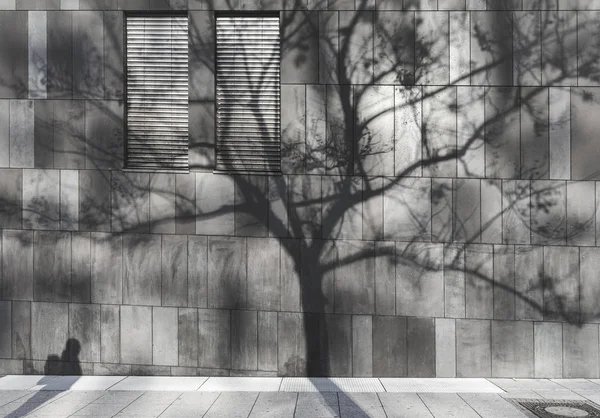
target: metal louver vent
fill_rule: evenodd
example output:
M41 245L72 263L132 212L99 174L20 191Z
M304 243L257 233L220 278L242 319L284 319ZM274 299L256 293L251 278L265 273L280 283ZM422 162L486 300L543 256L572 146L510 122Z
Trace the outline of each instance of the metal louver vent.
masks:
M126 33L127 61L127 168L160 171L185 171L189 170L188 161L188 16L159 16L128 16Z
M217 154L216 171L227 171L277 173L281 168L280 131L280 41L279 16L217 16L217 45L217 80L216 84L217 104Z

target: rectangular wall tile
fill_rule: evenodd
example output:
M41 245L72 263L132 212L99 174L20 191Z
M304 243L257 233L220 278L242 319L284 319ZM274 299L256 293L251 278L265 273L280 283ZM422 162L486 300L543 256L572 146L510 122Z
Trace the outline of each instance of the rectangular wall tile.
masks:
M233 310L231 313L231 368L238 370L257 370L258 329L257 316L257 311L239 311Z
M230 310L198 309L199 321L199 347L200 347L198 363L199 367L212 368L229 368L231 364L230 323Z
M373 11L339 11L339 49L347 53L339 55L340 84L368 84L373 82L373 73L374 49L372 45L373 35Z
M396 255L395 244L392 242L375 242L375 313L382 315L395 315L396 275L395 271L396 265Z
M34 126L35 115L34 108L34 102L31 100L10 100L10 147L9 151L10 159L10 167L21 168L33 168L35 163L34 150L35 137Z
M248 283L247 287L248 297L248 309L267 310L278 311L280 306L280 247L278 239L248 238L247 246L248 250L247 258L248 262L247 275L248 273Z
M28 97L31 98L45 99L47 96L47 83L46 85L48 64L47 55L47 12L43 11L33 11L28 13L28 88L29 92Z
M161 302L161 241L160 236L156 235L134 234L127 234L123 236L123 303L127 304L160 306Z
M10 43L7 42L0 46L0 75L0 97L7 98L27 98L28 74L28 13L24 12L4 11L0 17L0 37L3 39L12 39ZM15 1L13 1L13 11Z
M54 137L54 106L55 102L51 100L36 100L34 104L34 164L35 168L54 168L54 154L55 150Z
M321 237L329 239L361 239L362 233L362 222L365 217L362 210L363 206L360 198L364 180L359 177L341 177L328 175L321 178L322 200L322 224ZM341 200L348 203L341 208L335 204ZM375 216L372 224L376 224L381 217Z
M374 69L375 83L386 84L395 84L410 85L415 83L415 13L403 11L379 11L374 20L374 54L377 58ZM396 9L401 10L401 6Z
M454 196L454 189L452 179L446 178L432 178L432 194L431 204L432 218L431 222L432 236L432 241L437 242L448 242L453 240L454 232L454 220L456 213L454 206L455 201Z
M326 86L322 85L306 85L306 97L305 101L306 113L305 133L306 137L305 150L305 169L307 173L314 174L325 174L326 148ZM300 104L300 96L294 102ZM295 135L300 136L301 132ZM287 126L293 126L291 123ZM301 110L296 107L297 111ZM302 119L304 115L299 118Z
M518 321L492 321L492 376L510 378L514 377L527 378L532 378L534 375L534 327L532 322Z
M32 348L32 358L36 360L47 360L50 355L60 357L64 349L69 335L68 325L69 321L68 305L63 303L55 303L33 302L31 307L32 311L31 318L31 332L32 338L31 342Z
M102 362L111 363L119 363L121 358L120 350L121 352L120 328L121 324L120 315L120 307L117 305L101 305L100 316L100 356Z
M71 301L71 268L72 264L71 255L71 234L67 232L36 231L34 234L34 261L33 265L34 273L34 300L38 301L59 302L67 302Z
M563 333L562 324L547 322L536 322L534 325L534 342L535 374L535 378L563 378Z
M332 11L327 12L323 11L318 14L319 34L321 40L319 43L319 84L337 83L339 79L338 61L339 47L339 13Z
M448 84L450 80L449 62L450 54L449 14L445 12L417 12L415 19L419 23L416 27L416 57L415 80L417 84L432 85L439 85ZM421 48L420 45L427 45L427 48ZM438 8L436 3L433 8ZM436 64L431 65L432 61Z
M113 232L150 232L149 228L150 224L149 220L149 190L150 178L148 173L115 172L111 172L111 224Z
M354 150L349 139L354 137L353 127L346 118L348 116L347 111L355 105L354 102L353 86L349 85L326 85L326 148L326 170L327 174L342 175L352 174L350 167L354 167Z
M383 190L383 178L379 177L369 178L362 177L362 210L356 209L362 213L362 218L360 221L362 228L362 239L373 240L379 240L383 238Z
M422 172L420 161L422 156L422 91L421 87L397 86L395 88L394 105L395 147L394 155L395 175L407 175L420 176Z
M301 240L284 239L280 241L281 243L281 270L280 274L281 296L281 311L301 311L301 274L300 270L301 266L300 262L301 256Z
M493 87L486 90L484 105L486 123L484 127L485 135L485 173L487 178L519 178L521 169L519 117L518 108L514 104L518 99L518 89L510 87Z
M234 235L234 193L235 185L233 177L224 175L217 175L210 173L196 173L196 206L197 210L196 229L196 234L221 235Z
M140 365L147 364L152 364L153 347L152 342L152 308L148 306L125 306L121 306L120 323L120 341L121 355L120 362L125 363L136 364Z
M88 170L80 170L79 175L79 222L80 230L109 232L111 230L110 203L111 199L110 184L110 171Z
M103 11L78 11L72 12L73 26L73 94L74 98L93 98L102 99L104 96L104 85L103 81L104 77L104 38Z
M176 204L175 181L175 174L163 173L155 173L150 175L149 193L150 193L149 213L150 223L150 232L155 233L175 233L176 227Z
M75 231L79 229L79 174L77 170L60 170L60 177L60 229L63 230Z
M491 328L490 321L483 320L460 319L456 321L456 338L457 344L456 348L457 358L457 377L482 377L491 376Z
M316 314L307 314L280 312L278 315L277 333L278 337L278 374L282 376L304 376L307 372L307 357L307 342L305 339L305 329L307 323L316 319Z
M85 152L86 158L85 167L88 169L121 169L123 165L124 139L124 125L123 121L124 111L124 105L122 101L113 100L109 101L97 100L85 100L85 129L86 147Z
M449 73L450 81L459 85L468 85L470 82L470 47L469 38L470 14L466 12L452 11L449 14ZM442 10L444 5L439 1L439 9ZM450 10L461 10L458 8L453 8ZM463 11L464 9L464 1L463 3Z
M599 353L598 352L598 326L595 324L563 324L563 377L566 378L598 378Z
M268 209L269 213L268 218L268 236L284 238L289 236L288 215L288 203L289 199L288 190L289 181L287 176L270 176L268 180L268 192L269 205Z
M549 162L548 158L549 154L549 128L548 124L549 110L549 94L548 89L539 90L539 87L523 87L521 90L520 115L521 131L521 179L547 179L549 172Z
M73 93L73 38L72 13L67 11L47 11L47 26L48 30L47 39L47 60L48 64L47 73L47 98L71 98Z
M189 166L191 170L200 170L204 171L214 169L215 165L216 152L215 141L215 106L213 101L205 102L189 102L189 149L188 153L189 159ZM194 74L190 69L190 75ZM211 79L211 86L214 82Z
M600 282L596 280L597 274L600 269L600 248L580 248L580 320L583 322L600 322L600 307L597 302L600 297Z
M466 298L466 318L488 319L492 319L494 310L493 303L493 251L491 245L485 245L471 244L466 246L465 251L465 268L466 284L465 288Z
M31 359L31 302L22 302L12 301L12 357L19 359Z
M80 342L81 351L77 357L77 353L70 353L69 361L74 362L80 361L83 362L97 362L101 361L101 309L100 305L82 304L69 304L69 338L73 338Z
M595 221L595 183L590 181L588 182L567 182L567 188L566 192L567 196L566 203L567 225L567 245L591 246L595 245L595 232L596 228Z
M598 88L588 87L583 87L577 88L573 87L571 90L570 102L571 153L571 180L593 180L600 179L594 157L598 152L598 145L590 136L600 128L600 123L592 116L597 114L600 109L600 105L596 101L600 92Z
M200 348L198 344L199 340L198 333L198 313L197 309L189 308L180 308L178 315L178 365L186 367L198 367L198 357Z
M2 298L6 300L33 300L33 233L28 231L14 231L4 230L2 234L2 257L3 261L2 266Z
M525 246L515 246L515 315L516 319L543 320L543 288L544 270L543 247Z
M0 167L9 167L10 165L9 155L10 145L10 100L0 100L0 150L2 150L2 153L0 153Z
M122 303L123 287L123 281L122 277L123 267L123 241L121 236L102 233L93 233L91 236L91 277L92 281L91 296L92 303L107 303L118 304Z
M464 318L466 310L465 303L465 270L464 257L465 249L463 245L457 244L449 244L444 246L443 261L444 265L443 269L444 281L444 300L445 316L455 318Z
M435 327L433 318L407 318L407 340L408 362L408 376L415 377L435 377L436 373L435 344Z
M104 49L103 53L104 75L104 93L106 99L122 99L123 97L123 35L123 13L110 11L104 11L103 22L104 22L103 45Z
M542 46L540 41L542 37L542 14L530 11L525 12L513 12L513 84L518 85L540 85L542 78L542 69L541 65L542 57ZM520 11L520 3L518 8Z
M485 105L486 89L480 86L457 86L457 147L459 151L466 152L458 161L457 173L459 177L485 177L485 134L484 129L486 125ZM464 82L469 82L467 77Z
M183 307L187 306L188 298L188 245L186 236L174 236L162 235L162 283L161 287L162 291L162 306L179 306Z
M309 312L333 312L335 307L335 270L323 271L320 266L323 265L334 265L337 260L337 250L334 241L322 241L311 240L300 245L300 287L301 291L300 298L302 311ZM315 280L316 276L320 279Z
M3 191L3 197L0 201L0 228L11 228L20 229L22 226L22 197L23 183L22 170L16 169L0 169L0 187Z
M179 356L178 355L178 308L170 308L152 307L152 363L155 365L178 365Z
M335 278L334 289L334 310L338 313L352 313L363 314L374 313L375 309L375 282L374 278L375 270L375 247L373 242L347 241L338 240L334 243L337 250L337 263L334 273ZM354 257L359 258L353 262L349 261Z
M193 307L207 307L208 287L208 244L207 237L200 237L188 236L188 274L187 278L188 282L188 306Z
M244 175L238 175L235 179L234 197L235 203L234 225L235 231L235 235L239 236L256 237L263 237L268 235L267 227L268 225L268 201L262 197L267 197L268 177L264 176Z
M566 211L567 199L567 195L566 182L560 181L532 181L531 200L532 204L531 215L531 239L533 244L552 244L565 245L566 241L566 223L567 215Z
M60 193L59 170L23 170L23 227L26 229L59 229L59 195Z
M354 377L371 377L373 374L373 341L372 337L373 331L372 317L365 315L354 315L352 318L352 373Z
M471 65L470 69L472 74L471 84L478 85L508 85L512 83L512 53L513 49L512 40L512 13L505 11L485 12L484 11L471 12ZM466 8L471 10L470 5Z
M481 182L481 241L484 243L502 243L502 216L503 212L502 207L502 185L500 181L494 180L486 180Z
M400 377L407 376L407 325L406 318L389 316L373 316L373 376Z
M195 173L190 173L186 174L175 174L175 215L176 233L181 234L195 234L196 200Z
M317 83L319 74L319 34L318 30L319 26L319 13L310 11L301 14L291 11L282 13L282 21L286 23L281 26L282 30L282 50L286 52L282 54L281 71L281 83Z
M545 279L544 288L544 320L571 321L577 321L579 314L580 286L579 281L579 248L569 247L548 246L544 248L544 275Z
M258 311L258 318L258 370L269 371L277 371L278 366L277 362L278 358L278 329L277 312L266 312Z
M570 179L571 167L570 161L571 143L571 136L570 121L571 117L570 108L570 89L566 88L552 87L549 90L549 175L551 179Z
M289 176L288 189L289 194L288 211L290 215L289 226L291 232L297 238L305 237L310 238L319 238L321 235L322 213L321 200L322 192L320 176L297 175L298 176ZM297 218L296 224L294 224L291 217L293 213Z
M476 243L481 241L481 181L478 179L455 179L453 182L453 198L454 218L452 219L454 240L461 242L469 242Z
M0 318L2 318L0 321L0 358L12 358L12 305L10 301L0 301Z
M319 333L323 342L328 345L328 358L321 352L320 364L327 364L328 368L326 371L329 376L352 377L352 339L351 316L347 315L336 315L326 314L324 315L319 315ZM325 328L327 330L326 341L324 333Z
M530 182L523 180L505 180L502 183L503 204L502 213L503 243L510 244L529 244L533 227L531 226L533 215L531 212L531 201L535 199L531 195Z
M411 241L416 240L420 241L429 239L431 235L431 202L430 198L431 190L431 180L427 178L405 178L389 187L389 182L395 180L386 178L384 184L385 189L384 196L384 238L387 239Z
M494 291L493 290L494 319L515 319L516 282L515 279L515 250L514 246L494 245L493 271Z
M435 318L435 328L436 372L435 376L439 378L448 377L456 377L456 325L454 319Z
M247 304L247 298L246 257L247 251L246 240L243 238L232 238L210 237L208 244L208 306L212 308L246 308Z
M189 68L190 79L189 80L189 96L190 100L214 100L215 94L214 83L214 62L211 60L207 60L203 57L211 57L215 56L215 43L213 27L214 27L214 12L206 10L196 11L190 13L189 28L190 33Z

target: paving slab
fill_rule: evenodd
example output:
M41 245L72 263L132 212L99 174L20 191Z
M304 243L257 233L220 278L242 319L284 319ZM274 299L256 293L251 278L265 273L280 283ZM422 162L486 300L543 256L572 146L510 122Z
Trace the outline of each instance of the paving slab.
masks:
M0 380L0 390L26 390L31 388L37 385L47 384L51 380L55 378L54 376L41 376L37 375L21 376L16 376L11 375L2 377Z
M340 417L339 403L337 393L326 392L324 393L299 393L294 418L311 418L313 417L328 418Z
M247 418L251 411L255 403L259 393L253 392L249 392L237 393L227 392L222 394L219 397L204 416L204 418L219 418L223 417L236 418Z
M480 378L441 378L437 379L403 378L383 378L379 379L387 392L407 392L430 393L466 393L470 392L483 393L501 393L503 390L486 379Z
M281 392L277 393L269 392L264 393L260 393L251 413L249 418L293 418L298 396L298 394L294 393Z
M483 418L527 418L527 416L520 411L512 404L501 397L497 394L479 394L470 393L458 395Z
M434 417L477 418L481 418L464 400L454 393L424 393L419 395L422 400Z
M281 378L263 377L210 377L199 389L200 391L223 392L267 392L278 391L282 380Z

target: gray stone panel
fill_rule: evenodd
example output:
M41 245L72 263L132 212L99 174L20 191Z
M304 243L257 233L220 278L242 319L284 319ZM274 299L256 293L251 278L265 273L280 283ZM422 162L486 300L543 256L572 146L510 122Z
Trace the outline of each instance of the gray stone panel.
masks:
M518 321L492 321L492 376L511 378L515 377L524 378L530 378L534 377L534 326L532 322Z
M215 105L213 101L208 102L189 102L189 131L188 135L189 139L189 165L191 170L212 170L215 166ZM211 74L210 85L215 84ZM190 68L189 73L191 77L194 73Z
M352 340L351 315L334 315L326 314L324 315L319 315L319 329L321 344L327 344L328 348L327 352L329 357L324 357L324 353L322 350L320 360L322 365L327 365L328 369L326 371L329 376L352 377Z
M85 122L85 105L84 101L78 100L55 100L54 102L54 154L54 164L55 168L73 168L81 169L85 167L86 151Z
M5 98L26 98L28 91L28 12L3 11L0 15L0 39L11 39L11 42L4 42L0 47L0 97Z
M107 11L104 11L103 22L104 22L103 41L104 51L103 55L104 73L104 93L106 99L123 99L123 31L123 13Z
M338 83L339 77L339 63L338 59L339 55L339 12L323 12L318 13L319 43L319 63L318 67L319 75L319 83L323 84Z
M124 106L122 101L85 100L85 127L86 149L86 169L121 169L123 165L124 137L124 126L123 122Z
M598 378L599 355L598 350L598 326L595 324L563 324L563 347L564 351L563 364L563 378Z
M337 255L338 251L334 241L311 240L305 243L302 243L300 253L300 265L301 275L300 282L301 298L300 298L302 310L306 312L334 312L335 272L334 270L323 271L322 265L334 265L337 259Z
M567 182L566 188L567 200L566 198L567 230L567 245L590 246L595 245L595 232L596 228L595 221L595 189L596 187L594 182Z
M211 308L223 308L244 309L247 305L247 251L246 240L243 238L210 237L208 243L208 306Z
M32 358L36 360L45 360L52 355L60 357L62 352L65 348L66 343L69 336L68 322L69 322L68 304L60 303L53 303L33 302L31 307L32 311L31 316L31 342Z
M464 156L460 157L458 162L457 173L459 177L485 177L485 155L484 130L486 118L485 113L485 88L480 86L459 86L457 89L457 144L458 150L465 152ZM463 80L467 83L470 79Z
M306 154L306 142L308 123L306 116L307 109L306 96L307 87L304 85L281 85L281 101L282 105L281 114L281 132L282 172L287 174L302 173L305 171L305 165L310 166L311 161L310 156Z
M536 322L534 325L534 344L535 378L563 378L563 329L562 324L547 322Z
M118 304L122 303L123 285L122 271L123 271L123 241L121 236L102 233L93 233L91 236L91 276L92 286L91 299L93 303L103 303Z
M121 306L120 323L120 334L121 362L126 363L142 365L147 365L152 364L153 347L152 342L152 308L145 306Z
M289 195L288 209L289 217L289 228L294 237L299 238L319 238L321 235L321 213L322 215L321 200L322 193L321 184L321 176L297 175L299 176L290 176L288 185Z
M532 201L538 202L535 199L537 195L531 196L531 189L536 187L537 182L533 182L534 186L530 186L530 182L525 180L507 180L502 182L502 193L503 195L502 206L503 243L510 244L529 244L532 232L532 219L537 214L536 210L538 206L531 209Z
M305 127L306 131L305 156L305 169L307 173L314 174L325 174L326 148L326 86L322 85L306 85L306 122ZM292 121L288 126L293 127ZM300 136L301 132L296 134ZM305 116L301 115L302 119Z
M150 219L150 232L155 233L165 233L172 234L176 232L176 202L175 179L175 174L167 173L154 173L150 175L150 184L149 188L150 192L149 215Z
M34 166L37 168L54 168L54 101L48 100L36 100L34 104Z
M375 313L382 315L395 315L396 281L395 271L396 265L396 258L395 243L391 242L375 242Z
M456 321L456 338L457 344L456 348L457 358L457 377L482 377L491 376L491 330L490 321L483 320L460 319Z
M549 127L548 123L549 113L549 93L548 89L539 90L539 87L522 87L521 92L520 114L521 132L521 179L547 179L549 174Z
M452 179L446 178L432 178L432 217L431 221L432 237L432 241L437 242L449 242L453 240L454 232L454 226L453 218L456 218L456 210L453 208L454 204L454 191Z
M150 178L148 173L134 173L112 172L111 177L111 223L113 232L150 232L149 193Z
M443 256L443 246L438 244L404 243L398 242L396 246L396 311L397 315L435 317L444 315L444 278L442 262Z
M101 349L101 309L100 305L83 304L69 304L69 338L74 338L79 341L81 347L81 351L77 357L77 353L69 353L68 361L97 362L101 361L100 357Z
M161 237L157 235L133 234L125 234L123 238L123 303L128 304L161 306Z
M11 315L12 307L10 301L0 301L0 318L2 318L0 321L0 358L12 358L12 313Z
M364 242L358 241L345 241L337 240L335 244L337 252L334 286L334 309L336 313L370 314L375 312L375 247L374 242L368 241Z
M327 174L342 175L352 174L352 169L354 166L354 148L350 139L354 137L354 128L353 124L349 122L349 116L348 111L354 107L354 101L353 86L349 85L326 85L326 111L327 115L326 120L326 170Z
M449 60L450 56L449 45L449 14L445 12L416 12L416 22L419 22L416 27L416 44L415 48L416 54L415 83L427 85L444 85L450 82ZM435 4L434 10L438 7Z
M170 365L174 366L178 365L179 358L178 351L178 308L170 308L152 307L152 361L154 365Z
M235 235L239 236L256 237L263 237L268 235L268 202L266 198L267 194L268 181L268 177L264 176L239 175L235 177L235 216L234 214Z
M117 363L121 361L120 358L121 343L120 338L120 307L117 305L101 305L100 345L101 361L108 363Z
M67 232L36 231L34 234L34 300L38 301L57 302L71 302L71 234Z
M435 318L435 349L436 365L435 376L439 378L450 377L456 377L456 324L454 319Z
M362 200L362 239L367 240L379 240L383 238L383 193L382 189L383 185L383 178L379 177L371 178L367 178L363 177L362 189L363 193Z
M188 306L193 307L207 307L208 288L208 244L207 237L198 237L190 236L188 239L188 274L187 278L188 284Z
M596 157L600 151L598 144L592 140L594 134L600 127L598 119L593 116L597 114L600 109L598 102L600 91L598 88L589 87L587 88L571 88L571 104L570 108L571 124L571 174L573 180L581 180L600 179L597 168L597 161Z
M471 84L478 85L510 85L512 81L513 56L512 14L506 11L486 12L471 12L471 65L470 69L472 74ZM510 28L507 34L506 28Z
M579 249L575 247L568 247L548 246L544 248L544 320L571 321L576 321L579 317L580 286L579 281Z
M79 216L79 172L76 170L60 170L60 229L74 231L78 230Z
M257 316L257 311L234 311L231 311L231 368L238 370L257 370L258 331Z
M164 235L162 237L162 303L163 306L177 306L184 307L188 305L188 244L186 236Z
M491 319L494 313L493 298L493 250L491 245L482 245L472 244L465 247L465 268L466 284L465 288L466 296L466 318Z
M280 245L278 239L248 238L247 246L248 252L247 257L248 261L247 272L248 276L247 301L249 309L278 311L280 307L281 292L280 289Z
M195 227L196 205L195 173L190 173L186 174L175 174L175 216L176 234L195 234Z
M406 341L407 335L407 322L406 318L389 316L373 316L373 375L384 377L400 377L407 376L407 345Z
M12 357L19 359L31 359L31 302L22 302L12 301Z
M583 322L600 322L600 307L598 303L600 299L600 283L597 279L597 275L600 270L600 248L580 248L580 320Z
M597 60L597 51L599 46L598 39L600 32L600 27L598 24L598 18L600 14L598 10L598 4L593 1L580 2L578 9L586 9L586 2L589 9L596 9L590 10L577 14L577 68L577 85L582 86L599 86L599 70ZM561 4L561 9L565 6Z
M2 153L0 153L0 167L9 167L10 163L9 159L10 141L10 100L0 100L0 150L2 150Z
M33 168L35 164L34 154L35 144L34 119L35 121L34 102L31 100L10 100L10 147L9 151L10 159L10 167L21 168Z
M431 180L427 178L403 178L398 181L386 178L384 182L386 189L384 193L384 239L412 241L413 240L429 240L431 233ZM389 182L395 182L391 186Z
M90 10L117 9L118 0L79 0L79 6L80 10Z
M541 65L542 57L542 46L540 41L542 33L542 20L544 15L538 12L526 11L528 12L513 12L513 85L534 85L539 86L542 80L542 69ZM521 1L519 0L519 10Z
M466 0L438 0L438 10L465 10L466 8Z
M282 40L281 79L281 83L310 83L314 84L318 83L319 71L319 30L318 12L299 13L290 11L291 12L283 12L281 19L285 23L281 26L282 30L281 36Z
M6 375L18 375L23 374L23 361L18 360L6 359L0 359L0 372Z
M362 235L362 221L364 217L362 209L361 195L363 183L362 177L342 177L329 175L321 177L322 201L322 224L321 237L328 239L361 239ZM375 224L378 219L374 219Z
M566 182L560 181L540 181L531 182L531 201L532 205L531 214L531 239L533 244L565 245L566 241L567 214L566 209L567 195Z
M301 311L301 273L299 270L301 267L301 251L302 241L289 239L284 239L280 241L281 243L281 265L280 279L281 293L281 302L280 309L283 311Z
M28 231L16 231L4 230L2 233L2 276L1 289L2 298L6 300L33 300L33 233Z
M104 98L104 36L103 11L79 11L72 12L73 30L73 98L91 98L100 99Z
M60 191L59 170L23 170L23 227L26 229L51 229L55 230L59 229L59 195Z
M231 363L230 314L230 310L198 309L199 341L199 356L198 361L199 367L210 368L230 368Z
M47 26L48 30L47 39L47 59L48 63L47 74L47 98L71 98L73 93L73 36L72 13L65 11L49 11L47 14Z
M197 367L198 365L199 346L198 323L198 313L197 309L189 308L180 308L178 315L178 365L188 367Z
M110 203L111 199L110 186L110 171L86 170L80 170L79 175L79 229L87 231L98 231L109 232L111 228L110 225Z
M205 57L215 57L215 42L214 35L215 31L214 14L212 11L196 11L188 13L190 17L189 24L190 39L189 58L189 100L214 100L215 94L214 63L212 59L207 60Z
M477 179L455 179L453 182L453 200L454 216L452 220L453 224L453 232L454 240L462 242L470 242L475 243L481 241L481 182Z
M444 246L443 261L444 265L443 269L444 285L444 302L445 316L455 318L464 318L466 313L465 300L465 266L464 262L465 250L464 246L459 244L449 245Z
M549 177L552 179L571 179L571 94L570 89L565 88L549 87Z
M47 70L48 66L47 53L47 20L45 11L28 12L28 98L46 99L47 95Z
M258 369L265 371L277 371L278 366L277 362L278 358L278 328L277 312L264 312L258 311Z
M288 186L289 184L287 176L270 176L268 182L268 191L269 207L268 226L269 236L284 238L289 236L288 219Z
M234 235L234 206L235 184L233 177L226 175L218 175L210 173L196 173L196 206L197 210L196 229L196 234L221 235Z
M394 162L396 176L408 175L421 176L422 172L420 161L422 156L422 91L421 87L412 87L396 86L395 91L394 105L395 147Z
M341 84L368 84L373 82L373 71L374 55L373 39L374 41L373 15L373 11L339 11L339 47L341 52L339 56L340 79L339 80Z
M494 180L481 181L481 242L486 243L502 243L502 228L503 230L502 217L503 212L502 205L502 185L500 181Z
M469 39L470 35L469 31L470 25L470 14L467 12L451 11L449 14L449 75L450 81L459 85L468 85L470 82L470 44ZM455 7L451 2L456 0L441 0L439 3L439 10L445 10L446 8L452 10L465 10L465 0L457 0L460 4L462 1L462 7Z
M486 91L484 104L485 120L484 130L485 140L485 173L487 178L519 178L521 173L519 113L515 105L519 89L510 87L493 87ZM492 14L487 14L491 19Z
M515 246L515 319L543 320L543 284L544 272L543 247Z
M311 320L315 316L310 314L288 313L282 312L278 314L278 374L281 376L302 376L306 375L306 360L305 321Z
M352 318L352 375L355 377L371 377L373 374L373 325L372 316L364 315L354 315Z
M493 319L515 319L515 304L517 291L515 277L516 272L515 267L515 250L514 246L495 245L493 251L494 251L493 266L493 279L494 283L493 298Z
M407 318L407 325L408 376L415 377L435 377L436 373L435 344L435 327L433 318Z
M388 84L400 84L407 85L414 84L415 76L415 14L411 12L391 11L384 11L378 13L374 21L374 53L377 58L374 69L375 83Z
M2 197L0 200L0 228L11 228L20 229L22 217L22 199L23 177L22 170L14 169L0 169L0 189L3 190Z
M48 10L59 9L60 0L20 0L17 6L17 10L43 10L47 9Z

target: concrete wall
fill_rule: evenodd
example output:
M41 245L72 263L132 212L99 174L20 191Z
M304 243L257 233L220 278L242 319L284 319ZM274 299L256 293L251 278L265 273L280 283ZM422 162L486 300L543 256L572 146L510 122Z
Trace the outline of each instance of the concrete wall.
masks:
M460 377L599 377L600 231L597 226L600 88L600 2L577 0L421 0L319 1L99 0L0 0L0 139L0 373L41 373L62 352L69 337L80 341L81 353L69 353L61 360L81 363L83 374L419 376ZM280 177L212 174L215 158L214 13L226 9L282 11L281 117L283 173ZM190 174L123 172L124 148L123 11L190 10Z

